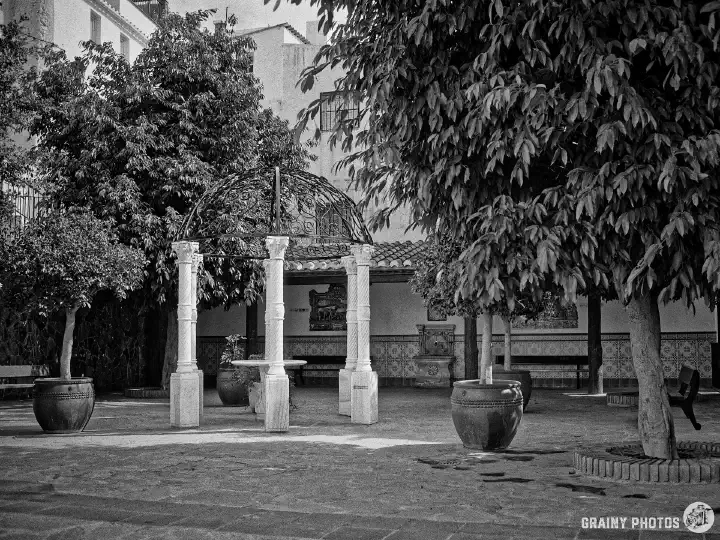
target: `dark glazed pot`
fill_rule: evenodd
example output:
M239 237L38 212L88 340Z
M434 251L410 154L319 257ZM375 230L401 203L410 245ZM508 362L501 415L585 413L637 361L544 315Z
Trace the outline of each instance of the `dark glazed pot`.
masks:
M495 381L490 384L484 384L479 380L455 381L451 399L451 412L455 428L466 449L499 450L508 447L515 435L523 414L523 400L519 381Z
M48 433L72 433L82 431L90 420L95 405L95 396L92 377L76 377L68 380L59 378L43 378L35 379L33 391L33 409L36 419L43 430Z
M521 390L523 397L523 412L526 409L529 402L532 390L532 380L530 371L526 370L517 370L505 371L504 369L495 367L493 370L493 380L501 380L505 381L514 380L521 382Z
M248 367L234 367L230 368L218 368L216 388L220 399L225 406L249 406L249 400L248 389L251 381L259 380L259 373L258 368Z

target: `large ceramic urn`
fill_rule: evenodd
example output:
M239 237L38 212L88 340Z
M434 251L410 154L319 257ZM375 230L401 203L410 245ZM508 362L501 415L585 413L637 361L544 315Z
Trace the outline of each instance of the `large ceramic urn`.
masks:
M451 384L451 375L450 366L455 359L453 354L454 332L455 325L447 324L425 324L416 326L419 333L419 348L420 354L414 357L415 365L415 387L422 388L449 388Z
M515 435L523 415L523 398L520 388L520 383L516 381L493 381L490 385L477 380L455 381L451 398L451 413L455 428L465 448L488 450L500 450L509 446Z
M232 366L218 368L216 388L220 399L224 406L235 407L245 407L249 405L249 390L254 382L259 381L259 372L257 367L238 367Z
M493 381L501 380L505 381L510 380L514 380L521 383L521 390L523 397L523 411L525 411L529 402L532 390L532 383L531 372L528 370L513 370L505 371L502 365L497 365L493 367Z
M43 430L49 433L72 433L82 431L90 420L95 405L95 396L92 377L75 377L70 379L54 378L39 378L34 380L33 397L33 409L36 419Z

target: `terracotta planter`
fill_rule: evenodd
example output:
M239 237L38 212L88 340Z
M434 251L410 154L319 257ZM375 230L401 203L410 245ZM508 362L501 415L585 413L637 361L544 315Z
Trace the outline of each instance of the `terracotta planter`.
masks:
M484 384L479 380L455 381L451 399L452 418L457 432L465 447L474 449L491 450L499 450L508 447L514 437L523 415L523 402L519 381L495 381L490 384Z
M516 370L506 371L501 368L493 367L493 380L501 380L505 381L510 380L515 380L521 382L521 389L523 397L523 411L526 409L529 402L532 390L532 383L531 372L527 370Z
M259 372L257 368L245 367L234 367L230 368L218 368L216 388L221 401L226 406L249 406L249 399L248 390L251 380L259 381Z
M33 391L33 409L36 419L43 430L49 433L70 433L82 431L90 420L94 408L95 396L92 378L84 377L78 377L67 380L58 378L41 378L35 380Z

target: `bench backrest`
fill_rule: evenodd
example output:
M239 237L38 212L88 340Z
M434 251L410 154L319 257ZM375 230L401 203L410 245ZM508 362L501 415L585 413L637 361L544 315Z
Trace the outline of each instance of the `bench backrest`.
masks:
M699 390L700 380L699 372L693 368L683 364L678 376L678 381L680 385L679 392L681 395L685 395L685 391L689 388L687 399L693 401Z
M513 355L512 360L512 364L525 364L548 365L588 365L588 355ZM504 355L496 355L495 360L496 364L504 364Z
M299 360L303 360L307 361L308 365L320 365L343 364L346 362L346 355L332 355L334 356L326 355L294 355L293 359ZM370 358L372 363L374 361L374 357L372 355Z
M32 377L41 377L49 375L49 369L47 365L0 365L0 378Z

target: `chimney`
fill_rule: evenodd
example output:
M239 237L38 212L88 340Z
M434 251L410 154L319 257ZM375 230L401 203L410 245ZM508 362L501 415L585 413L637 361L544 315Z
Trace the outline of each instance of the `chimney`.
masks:
M325 45L327 41L327 36L323 33L319 27L319 21L310 21L306 23L306 37L311 44L318 46Z

